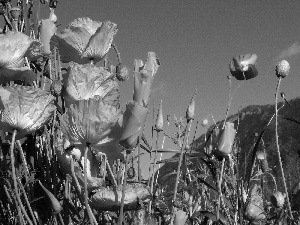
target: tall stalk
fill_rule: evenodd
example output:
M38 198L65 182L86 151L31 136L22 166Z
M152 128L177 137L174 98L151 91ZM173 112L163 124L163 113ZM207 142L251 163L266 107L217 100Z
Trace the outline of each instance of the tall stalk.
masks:
M287 203L289 214L292 220L293 220L293 217L289 200L288 192L285 179L281 157L279 146L278 133L278 105L277 107L278 101L278 97L279 89L282 78L283 77L279 77L276 89L275 100L275 128L276 144L278 156L280 168L281 173L283 181L285 192L287 199Z

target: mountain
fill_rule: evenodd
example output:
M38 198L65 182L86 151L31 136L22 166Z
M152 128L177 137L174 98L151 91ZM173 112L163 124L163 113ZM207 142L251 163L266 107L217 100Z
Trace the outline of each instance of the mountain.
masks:
M264 129L266 129L258 146L258 150L265 149L269 170L268 172L274 176L277 184L278 190L284 192L279 165L278 156L276 147L275 130L275 105L251 105L244 108L234 115L229 116L227 121L234 123L237 131L236 139L239 164L238 166L240 177L243 177L249 169L249 163L252 157L254 147L258 138ZM285 102L278 103L278 127L279 143L281 155L287 186L289 191L293 190L300 181L300 97L289 100L290 106ZM206 149L212 148L213 149L217 148L218 140L216 131L212 131L215 125L208 128L207 133L202 135L191 144L191 148L199 152L204 152L205 140L212 132L212 137L206 146ZM175 175L169 176L164 176L170 173L177 170L178 162L167 162L160 170L158 182L163 186L168 184L172 191L175 181ZM202 163L201 160L193 159L189 167L190 170L196 170L196 166ZM269 175L267 179L271 191L275 189L275 184ZM220 121L216 123L216 127L220 128L224 121ZM267 126L267 125L271 119L271 123Z

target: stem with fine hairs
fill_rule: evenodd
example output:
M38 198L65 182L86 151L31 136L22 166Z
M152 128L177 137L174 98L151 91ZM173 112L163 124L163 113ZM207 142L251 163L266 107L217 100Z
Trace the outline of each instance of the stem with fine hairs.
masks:
M121 201L120 212L119 216L118 225L122 225L123 219L124 204L125 196L125 192L127 179L128 163L128 155L129 155L126 151L125 164L125 169L123 182L122 189L122 197Z
M18 189L17 179L16 177L15 164L14 151L14 147L15 139L17 132L17 130L14 130L12 135L12 139L10 149L11 164L12 168L12 176L14 187L14 191L19 205L21 210L27 221L30 225L34 225L33 224L28 215L22 203Z
M290 217L293 221L293 217L289 200L288 192L286 184L285 177L283 169L283 165L282 164L280 151L279 147L278 132L278 111L277 107L278 101L278 97L279 89L281 81L281 79L283 78L279 77L276 89L275 100L275 128L276 144L278 156L280 168L281 173L283 181L285 192L287 200L287 204Z
M89 220L91 225L95 224L94 223L94 221L96 225L98 223L95 221L93 220L93 216L90 208L88 203L88 199L87 182L87 153L90 147L88 143L85 148L84 157L84 195L85 205Z

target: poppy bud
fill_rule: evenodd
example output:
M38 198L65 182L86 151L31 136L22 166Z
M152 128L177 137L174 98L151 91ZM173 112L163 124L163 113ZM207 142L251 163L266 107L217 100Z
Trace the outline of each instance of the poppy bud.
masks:
M183 210L179 210L175 213L174 224L175 225L184 225L188 217L186 213L187 212L181 211Z
M289 74L290 70L290 66L289 63L285 60L283 60L279 62L276 66L275 73L276 71L276 75L278 78L282 77L280 78L284 78Z
M51 85L50 88L51 94L55 96L59 96L61 95L62 87L63 84L62 83L60 80L54 80Z
M39 180L39 183L42 188L49 199L51 204L51 207L54 213L58 213L63 209L56 197L42 185L42 184Z
M261 163L261 168L263 173L270 171L269 170L268 162L267 159L263 159Z
M265 152L263 151L258 151L256 157L257 155L257 159L260 160L264 160L266 157Z
M208 119L204 119L201 124L204 128L205 127L207 126L209 122Z
M231 153L236 133L236 131L234 127L234 123L228 122L226 122L224 128L220 131L220 135L218 147L217 153L219 153L224 156L225 155L227 155Z
M276 191L276 193L275 191L271 197L271 201L274 206L274 207L278 208L282 208L284 204L286 195L281 193L282 192Z
M121 64L120 62L116 67L116 76L119 81L127 81L129 78L129 71L127 67L123 66L122 62Z
M156 125L156 129L158 132L163 131L163 121L162 106L162 101L161 99L160 106L157 118Z
M193 96L189 105L186 113L186 117L188 122L192 119L194 118L195 112L195 103L194 96Z

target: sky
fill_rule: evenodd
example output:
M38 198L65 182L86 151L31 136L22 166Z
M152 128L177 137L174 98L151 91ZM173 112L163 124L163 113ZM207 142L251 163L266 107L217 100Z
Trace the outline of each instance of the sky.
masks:
M120 51L123 62L132 72L134 59L141 59L145 60L149 51L155 52L159 58L161 63L152 86L151 105L153 101L156 110L161 99L163 102L163 111L166 125L166 115L184 116L190 100L196 88L197 89L195 118L201 121L207 117L212 125L211 114L216 121L224 119L227 107L229 83L227 77L230 73L228 65L232 58L241 54L255 53L258 57L257 69L259 73L257 77L243 83L233 98L229 114L236 114L239 108L249 105L274 104L277 79L274 71L276 63L284 58L290 63L291 69L290 75L283 80L280 91L284 91L287 99L299 96L300 78L298 74L300 70L300 22L299 17L300 5L298 0L283 1L279 0L266 1L262 0L247 1L243 0L216 0L212 1L196 0L152 0L148 1L140 0L113 1L103 0L60 0L55 13L58 18L58 30L62 30L73 20L80 17L87 17L97 21L110 21L118 24L118 31L113 41ZM132 100L133 86L133 81L132 77L127 81L120 84L122 110L125 110L126 101ZM150 112L146 126L146 136L151 139L150 130L153 119L152 114L153 106L149 105ZM41 5L40 18L47 18L49 14L49 8L45 5ZM164 130L171 135L176 130L172 119L169 128ZM165 148L176 148L168 139L165 143ZM204 133L206 128L197 129L197 137ZM232 78L233 89L241 82ZM147 169L143 168L143 176L147 177ZM192 127L192 133L194 133L195 127L195 122ZM113 53L108 56L114 58ZM144 158L145 163L148 158Z

